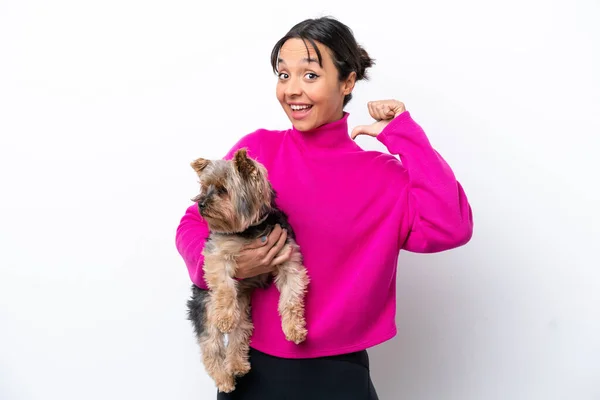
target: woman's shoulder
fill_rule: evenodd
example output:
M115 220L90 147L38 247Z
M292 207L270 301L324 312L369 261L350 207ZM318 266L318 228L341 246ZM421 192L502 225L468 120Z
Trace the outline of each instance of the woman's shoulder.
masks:
M247 142L253 142L264 143L265 141L280 140L285 132L284 130L277 130L264 128L260 128L248 133L241 138Z
M260 128L242 136L229 152L228 156L231 155L240 148L245 148L247 151L249 156L253 158L259 157L262 152L271 148L277 148L281 142L285 131L262 128Z
M355 162L356 165L361 165L362 169L366 170L375 175L390 181L394 181L399 180L403 182L407 180L407 170L399 157L382 151L369 149L365 150L361 149L361 151L356 153L357 157L360 157Z

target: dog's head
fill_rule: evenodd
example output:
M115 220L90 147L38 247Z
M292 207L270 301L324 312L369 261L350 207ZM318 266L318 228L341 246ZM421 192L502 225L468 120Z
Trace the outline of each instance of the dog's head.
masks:
M191 166L199 176L200 194L192 199L198 205L201 216L208 224L211 231L225 233L242 232L252 225L260 221L263 216L270 211L273 197L273 193L267 178L267 171L260 163L248 157L246 149L239 149L235 154L232 160L209 160L200 158L192 162Z

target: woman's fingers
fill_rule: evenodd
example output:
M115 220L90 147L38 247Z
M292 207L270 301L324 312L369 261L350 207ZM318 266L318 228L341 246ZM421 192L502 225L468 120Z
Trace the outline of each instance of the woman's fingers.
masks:
M290 246L290 249L280 254L275 258L273 260L271 263L271 266L274 267L278 265L280 265L286 262L290 261L291 257L293 253L293 247Z
M264 266L268 266L270 267L272 263L271 262L284 246L287 239L287 231L283 230L282 234L279 236L278 240L275 245L271 248L263 260L262 265Z

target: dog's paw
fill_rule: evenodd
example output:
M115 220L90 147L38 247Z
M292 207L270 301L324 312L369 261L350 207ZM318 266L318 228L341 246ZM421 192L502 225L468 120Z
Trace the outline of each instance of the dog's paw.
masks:
M241 317L239 309L236 307L231 308L223 309L218 311L215 319L215 324L218 329L222 333L226 334L231 332L237 325Z
M219 392L229 393L233 391L235 388L235 380L234 376L227 374L223 374L216 379L215 378L215 382Z
M250 371L251 367L249 361L239 360L238 361L232 362L228 369L231 374L237 377L240 377L245 375Z
M287 325L282 326L287 340L296 344L299 344L306 340L307 333L307 329L301 325L295 324L291 326Z

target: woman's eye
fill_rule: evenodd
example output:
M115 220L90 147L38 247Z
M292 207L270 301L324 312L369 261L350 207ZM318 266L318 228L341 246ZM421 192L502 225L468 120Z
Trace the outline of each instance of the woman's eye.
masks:
M313 73L307 73L306 76L309 80L313 80L317 78L318 76L317 74Z
M286 79L290 76L286 73L281 73L277 76L279 76L279 79Z

